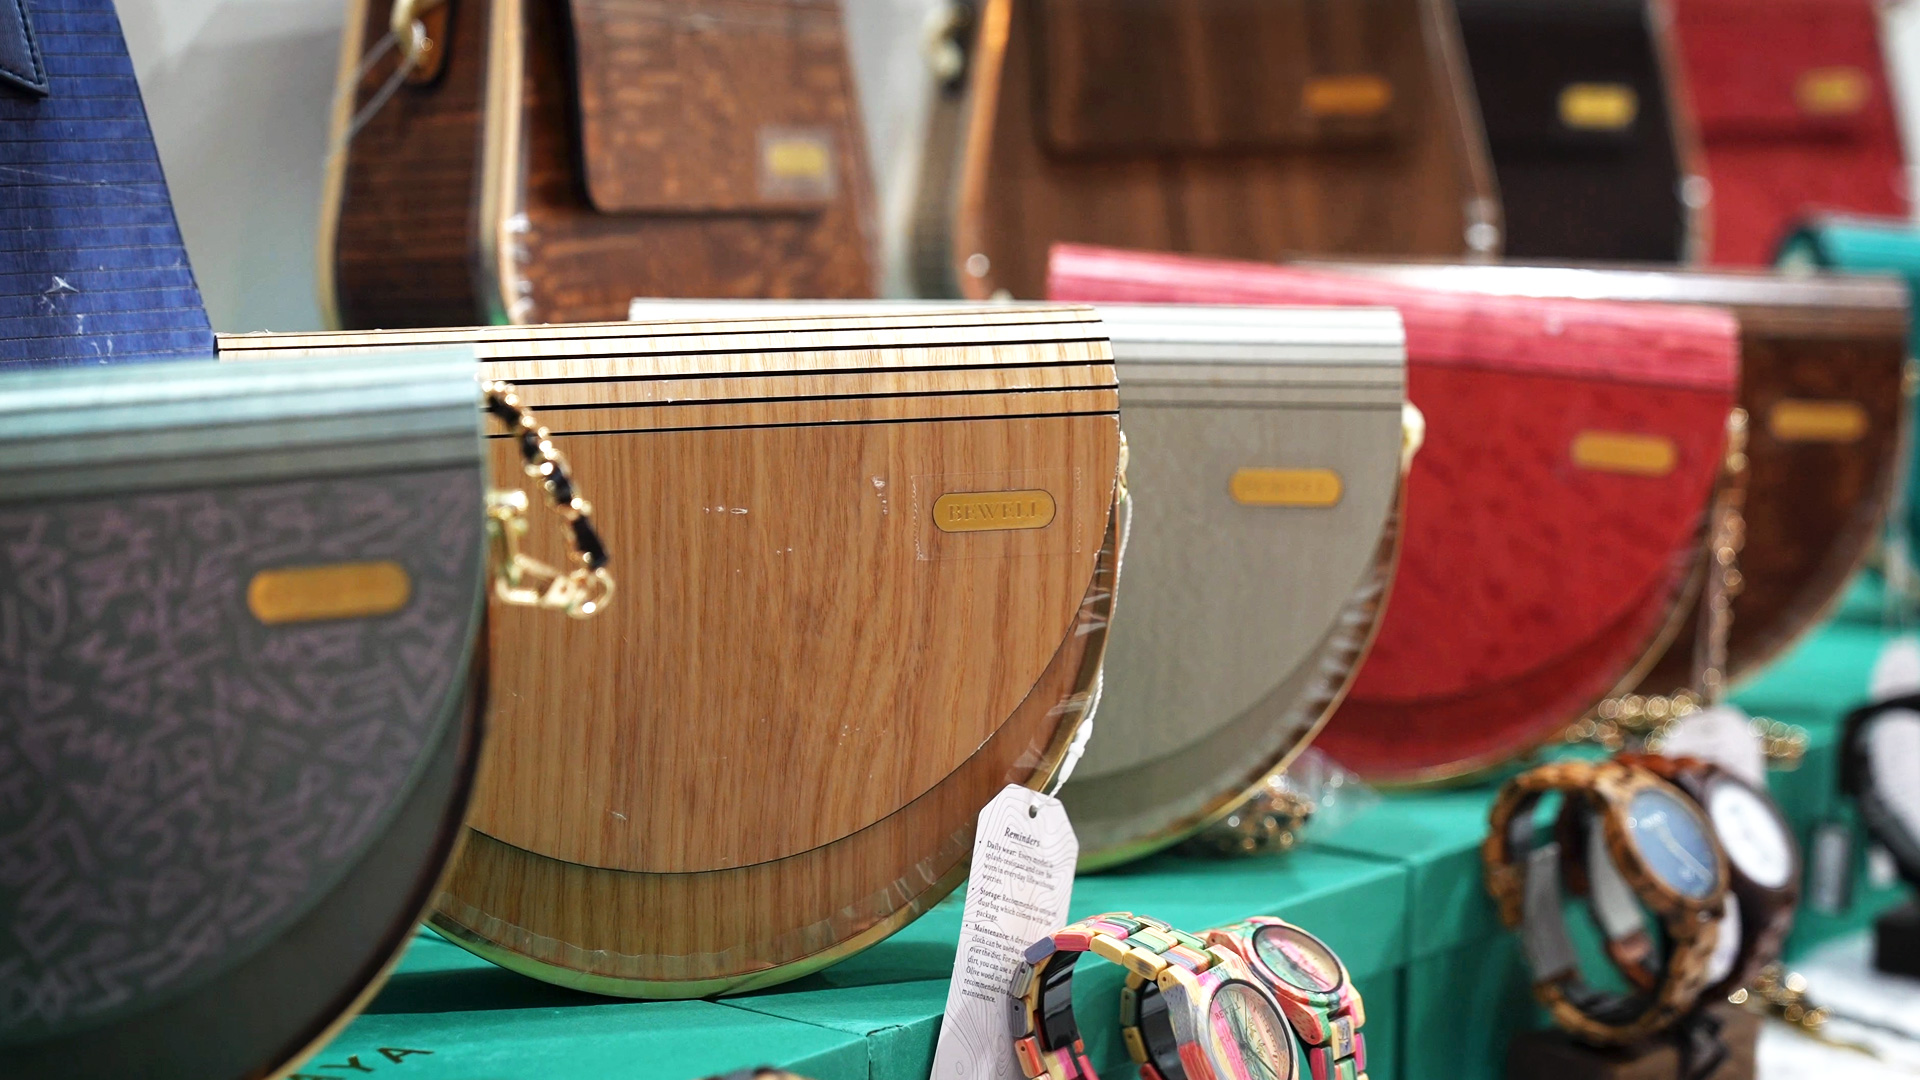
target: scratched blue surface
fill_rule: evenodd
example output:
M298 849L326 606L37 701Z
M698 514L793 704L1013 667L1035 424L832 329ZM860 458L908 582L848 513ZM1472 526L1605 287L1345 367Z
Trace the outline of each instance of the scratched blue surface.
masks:
M46 70L50 91L44 99L9 86L0 86L0 368L212 357L213 336L183 245L135 76L111 0L23 0Z

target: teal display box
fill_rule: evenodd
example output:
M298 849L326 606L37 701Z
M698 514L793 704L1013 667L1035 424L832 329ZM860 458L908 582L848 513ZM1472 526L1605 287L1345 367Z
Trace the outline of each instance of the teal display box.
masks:
M301 1071L302 1080L356 1074L355 1062L392 1080L548 1080L589 1075L599 1080L688 1080L755 1065L774 1065L816 1080L925 1080L930 1072L962 920L964 894L950 898L885 942L815 975L765 991L710 1001L632 1003L560 989L497 968L423 931L380 996ZM1223 861L1166 855L1075 882L1071 918L1124 908L1147 912L1185 928L1203 929L1260 914L1286 917L1322 936L1345 960L1365 1001L1372 1074L1379 1080L1399 1075L1409 923L1406 871L1392 860L1308 848L1285 856ZM1104 1076L1125 1077L1134 1072L1116 1033L1121 970L1103 962L1086 962L1076 969L1075 996L1089 1055Z

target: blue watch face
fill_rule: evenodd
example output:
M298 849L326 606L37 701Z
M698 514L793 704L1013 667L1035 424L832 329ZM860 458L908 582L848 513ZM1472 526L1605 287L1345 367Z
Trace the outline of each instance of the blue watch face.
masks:
M1699 815L1685 802L1663 789L1646 789L1634 795L1628 804L1627 829L1648 871L1674 891L1691 899L1703 899L1711 895L1719 879L1719 856Z

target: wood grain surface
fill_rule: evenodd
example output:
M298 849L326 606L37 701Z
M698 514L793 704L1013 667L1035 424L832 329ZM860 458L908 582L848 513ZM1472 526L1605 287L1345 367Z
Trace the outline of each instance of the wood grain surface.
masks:
M634 295L863 297L873 291L871 184L838 5L830 0L581 0L565 5L508 0L447 0L450 12L440 75L429 83L404 85L333 160L323 227L323 298L336 325L410 327L485 321L528 323L620 318ZM357 59L385 32L386 3L360 0L350 12L345 51ZM346 102L366 105L398 60L376 62ZM335 115L335 140L343 138L349 109ZM342 80L354 73L343 57Z
M1741 323L1741 404L1752 418L1748 441L1749 481L1744 513L1746 540L1739 559L1743 586L1735 600L1727 654L1730 681L1756 673L1820 621L1873 547L1898 479L1907 423L1902 386L1907 361L1905 292L1898 282L1826 275L1786 277L1764 272L1682 270L1605 264L1557 267L1329 262L1328 269L1432 287L1518 295L1721 305ZM1680 633L1638 689L1664 695L1691 683L1696 640L1691 628ZM1795 429L1774 422L1782 407L1836 409L1855 418L1853 428Z
M451 337L473 341L487 371L522 385L588 494L620 575L622 594L599 618L575 623L497 606L492 617L491 753L469 822L473 834L438 906L437 925L489 957L553 980L614 993L688 997L784 979L882 936L936 900L963 875L975 812L1006 783L1045 783L1083 713L1103 648L1112 581L1117 402L1110 347L1087 309L1011 308L1000 312L224 338L228 359L339 354L372 346L425 348ZM935 527L930 506L943 493L1045 490L1058 508L1045 528L949 533ZM561 539L535 524L532 553L558 563ZM512 468L511 445L495 441L497 469Z
M941 88L930 125L914 247L918 286L926 295L1043 296L1048 245L1069 240L1270 260L1288 252L1465 254L1498 250L1498 210L1450 8L1427 0L1206 0L1146 5L1125 0L983 0L972 17L965 78Z

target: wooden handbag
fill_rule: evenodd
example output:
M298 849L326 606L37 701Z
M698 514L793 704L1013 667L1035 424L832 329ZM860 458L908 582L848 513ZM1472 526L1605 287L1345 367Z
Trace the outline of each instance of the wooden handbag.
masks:
M1340 272L1435 289L1513 295L1715 305L1730 311L1739 321L1741 338L1740 403L1750 417L1743 545L1737 566L1743 583L1732 601L1732 623L1725 643L1724 676L1730 684L1758 671L1820 621L1876 544L1900 474L1908 436L1902 389L1907 361L1906 292L1894 281L1732 272L1590 267L1454 266L1354 263L1327 264ZM1682 632L1640 684L1641 693L1666 695L1694 685L1701 644L1693 633Z
M1442 780L1494 766L1552 737L1611 691L1636 684L1683 620L1686 579L1700 566L1702 525L1721 474L1738 369L1737 324L1726 312L1696 308L1459 294L1291 268L1061 246L1053 253L1052 293L1099 302L1157 301L1286 304L1389 304L1399 309L1407 327L1409 400L1426 416L1426 439L1409 476L1401 550L1391 605L1354 685L1316 743L1339 762L1378 783Z
M320 238L322 310L336 326L414 327L489 322L534 323L620 318L633 295L866 297L874 289L868 171L838 0L399 0L355 0L348 8Z
M1306 747L1346 690L1385 612L1397 549L1405 390L1404 336L1397 315L1385 310L1260 309L1121 304L1097 309L1113 341L1129 448L1127 586L1110 640L1095 735L1061 794L1079 838L1082 870L1109 867L1169 846L1226 816Z
M0 373L0 675L0 965L0 1046L19 1075L107 1078L151 1073L156 1046L166 1046L165 1074L237 1080L279 1073L316 1048L371 996L410 937L455 849L477 765L486 665L476 662L488 562L479 399L470 349L276 365L191 362ZM499 392L493 406L519 415Z
M1047 246L1058 241L1081 241L1254 258L1294 252L1466 254L1499 251L1500 215L1449 7L1438 0L1204 0L1183 4L1126 0L981 0L959 3L948 26L912 238L915 285L924 295L984 298L1000 291L1031 299L1044 293Z
M1505 256L1520 259L1607 259L1673 262L1693 258L1701 242L1699 217L1707 186L1696 181L1692 134L1670 92L1667 30L1653 0L1456 0L1461 31L1497 178L1506 222Z
M1405 349L1399 318L1392 311L1104 304L1097 309L1115 354L1128 441L1128 573L1124 609L1109 637L1095 734L1060 794L1075 827L1082 871L1114 866L1172 845L1232 812L1307 746L1356 673L1386 605L1399 536L1398 511L1404 447ZM837 303L642 300L631 306L634 319L767 317L833 310ZM992 311L992 307L877 301L861 311Z
M23 0L0 11L0 141L7 167L0 180L0 324L0 368L211 357L212 333L180 236L138 86L111 0Z
M1048 784L1090 705L1113 597L1119 431L1111 348L1087 309L1022 307L979 314L838 317L223 338L226 356L343 356L370 349L472 343L489 376L515 379L577 471L610 505L600 512L609 552L625 569L624 600L590 623L538 622L496 609L491 628L495 697L490 706L490 763L475 799L463 853L436 902L432 925L482 956L543 979L615 995L687 997L742 990L790 979L883 938L945 895L965 876L976 813L1007 784Z
M1803 273L1811 269L1825 269L1847 274L1893 274L1902 278L1910 298L1920 283L1920 228L1905 220L1823 216L1804 221L1781 245L1778 262L1789 273ZM1892 556L1885 563L1893 593L1903 593L1914 587L1909 572L1920 560L1915 554L1914 537L1920 537L1920 441L1911 437L1914 407L1911 384L1903 384L1909 434L1906 444L1905 476L1889 521L1889 542ZM1914 355L1920 327L1909 312L1908 356Z
M1872 0L1671 0L1677 58L1697 120L1706 173L1712 184L1713 263L1767 265L1780 241L1804 213L1814 209L1907 217L1909 182L1880 40L1879 5Z

